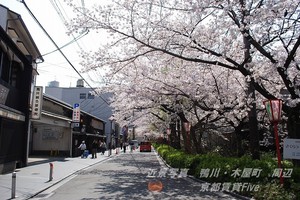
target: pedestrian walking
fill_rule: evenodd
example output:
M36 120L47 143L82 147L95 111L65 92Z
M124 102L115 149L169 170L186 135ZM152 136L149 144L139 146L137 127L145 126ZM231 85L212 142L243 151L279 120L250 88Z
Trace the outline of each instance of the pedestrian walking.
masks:
M126 143L123 143L123 152L126 153Z
M95 158L97 158L97 152L98 144L97 140L94 140L92 144L92 159Z
M85 157L84 156L84 153L86 149L86 146L85 141L81 141L83 142L79 145L78 149L80 149L81 153L81 158Z
M106 146L105 142L101 142L100 145L100 150L102 154L103 156L106 150Z
M122 131L123 139L122 137L123 149L124 154L126 151L126 145L127 147L126 141L127 143L128 129L126 124L124 127L123 125Z
M129 144L130 146L130 152L133 152L133 146L134 144L131 140Z

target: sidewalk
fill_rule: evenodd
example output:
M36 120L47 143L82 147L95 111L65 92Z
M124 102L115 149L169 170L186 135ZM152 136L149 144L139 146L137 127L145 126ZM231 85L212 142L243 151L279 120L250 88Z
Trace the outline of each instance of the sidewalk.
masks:
M28 199L36 195L42 191L56 184L78 171L91 166L105 160L109 159L108 152L107 150L103 156L99 152L96 159L91 159L91 155L87 158L82 158L78 157L72 158L50 157L32 157L28 159L28 166L23 168L16 169L16 182L15 199L19 200ZM12 173L0 175L0 199L6 200L11 199L12 195ZM53 165L53 175L52 173L53 180L49 182L50 176L50 163L54 164ZM112 156L115 156L115 151L112 151Z

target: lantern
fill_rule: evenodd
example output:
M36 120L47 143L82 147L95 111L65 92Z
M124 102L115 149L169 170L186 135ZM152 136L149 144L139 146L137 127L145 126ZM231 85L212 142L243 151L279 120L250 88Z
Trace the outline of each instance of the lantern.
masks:
M268 100L264 101L264 104L266 108L269 118L270 122L274 123L278 123L281 119L282 105L282 100L278 99L274 99L276 100Z

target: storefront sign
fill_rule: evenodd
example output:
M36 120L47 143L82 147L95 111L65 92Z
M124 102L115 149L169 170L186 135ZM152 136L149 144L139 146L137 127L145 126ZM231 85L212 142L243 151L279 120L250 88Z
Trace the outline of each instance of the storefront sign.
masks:
M73 107L73 114L72 119L73 123L76 122L74 123L79 122L80 122L80 105L77 103L75 103Z
M41 115L42 106L43 94L43 87L41 86L36 86L35 85L33 94L32 111L32 119L40 119Z
M63 137L63 133L60 128L56 128L58 127L54 128L44 128L42 134L42 139L45 140L57 140Z

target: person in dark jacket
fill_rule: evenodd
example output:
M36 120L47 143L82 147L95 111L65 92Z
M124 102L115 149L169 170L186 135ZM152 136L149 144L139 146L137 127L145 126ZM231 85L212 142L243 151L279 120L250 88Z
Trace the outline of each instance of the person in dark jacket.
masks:
M95 158L97 158L97 152L98 144L97 140L94 140L92 144L92 159Z

